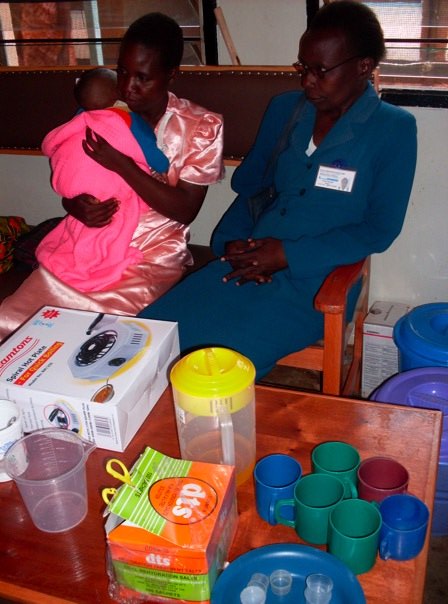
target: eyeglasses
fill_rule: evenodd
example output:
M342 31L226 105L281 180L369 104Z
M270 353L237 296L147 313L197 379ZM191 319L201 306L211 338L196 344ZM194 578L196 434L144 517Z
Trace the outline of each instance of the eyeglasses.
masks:
M317 67L312 67L300 61L293 63L293 66L301 77L307 75L311 73L314 77L323 80L326 74L335 69L355 59L359 58L359 55L349 57L349 58L331 67L327 68L319 66Z

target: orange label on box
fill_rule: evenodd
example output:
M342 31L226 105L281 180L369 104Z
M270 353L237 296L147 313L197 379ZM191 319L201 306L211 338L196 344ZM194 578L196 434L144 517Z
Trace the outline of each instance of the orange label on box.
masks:
M33 364L29 366L26 371L13 383L17 385L22 385L26 382L63 346L64 342L56 342L46 350L43 353Z
M176 477L161 480L152 485L148 492L149 500L152 506L157 513L168 521L175 524L184 525L200 522L207 518L214 510L217 504L217 494L215 490L211 485L204 481L196 478L186 477Z

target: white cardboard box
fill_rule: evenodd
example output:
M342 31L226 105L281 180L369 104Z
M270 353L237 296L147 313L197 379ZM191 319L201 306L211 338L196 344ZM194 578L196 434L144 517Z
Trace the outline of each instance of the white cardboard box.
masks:
M411 310L410 306L401 303L376 301L372 306L364 322L363 331L362 387L361 392L362 398L368 398L376 387L392 375L398 372L398 350L393 340L393 328L398 319Z
M47 306L41 309L0 347L0 397L15 401L22 410L25 431L55 426L74 431L102 448L118 451L125 449L167 386L169 366L179 354L178 328L176 323L65 309Z

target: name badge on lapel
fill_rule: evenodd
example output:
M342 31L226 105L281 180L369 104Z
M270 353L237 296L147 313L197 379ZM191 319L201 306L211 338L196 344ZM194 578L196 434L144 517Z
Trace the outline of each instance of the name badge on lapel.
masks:
M315 184L316 187L341 191L349 193L352 191L353 186L356 175L356 171L343 168L338 168L331 166L320 165Z

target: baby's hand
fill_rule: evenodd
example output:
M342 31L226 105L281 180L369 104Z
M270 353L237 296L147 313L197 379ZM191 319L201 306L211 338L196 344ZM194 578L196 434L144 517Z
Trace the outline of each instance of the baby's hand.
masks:
M122 169L131 161L129 157L116 149L105 139L87 126L85 139L82 142L82 146L86 154L92 159L105 168L120 174Z

